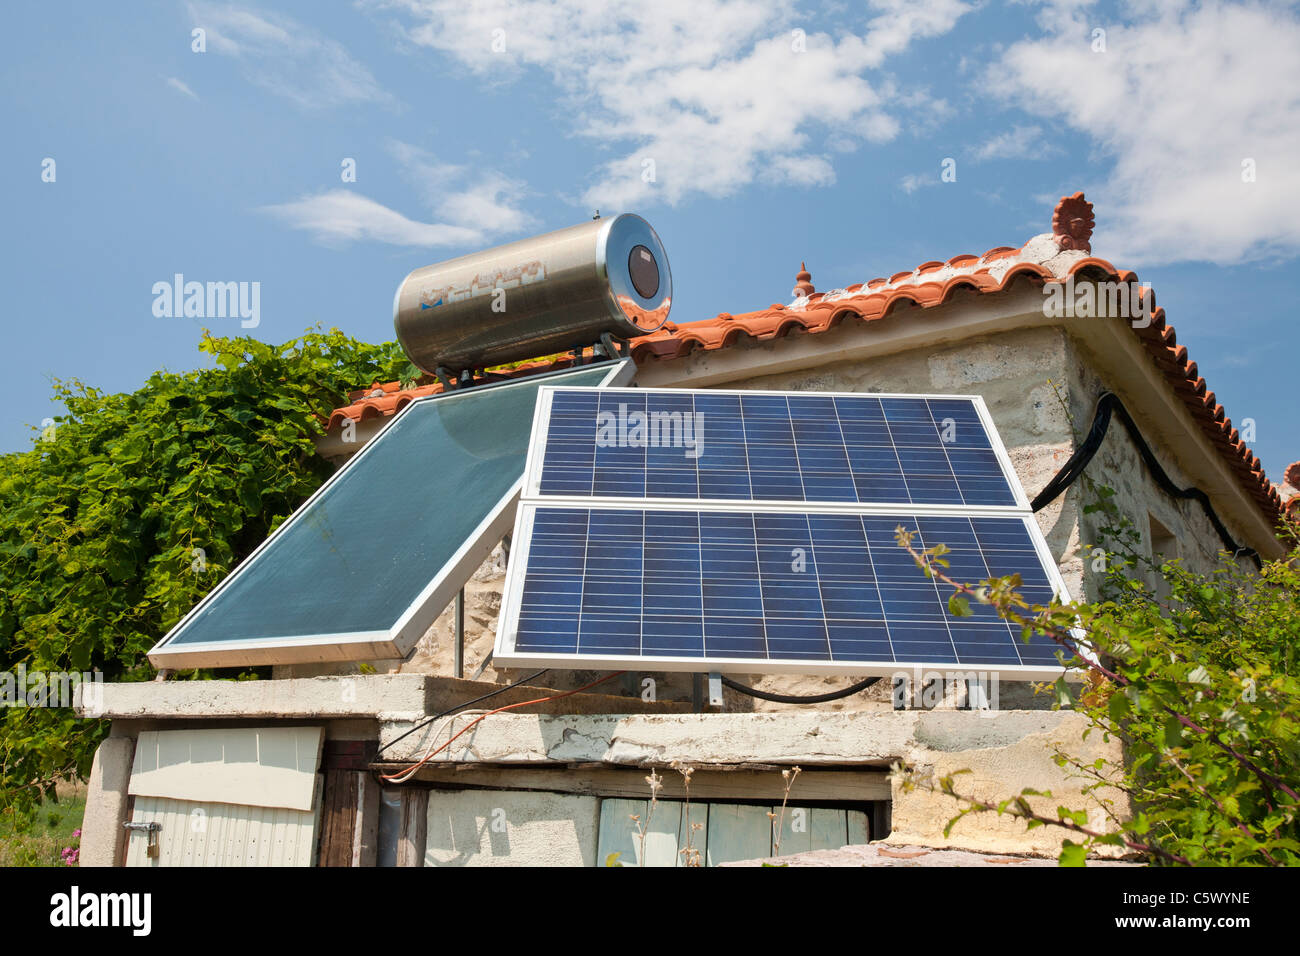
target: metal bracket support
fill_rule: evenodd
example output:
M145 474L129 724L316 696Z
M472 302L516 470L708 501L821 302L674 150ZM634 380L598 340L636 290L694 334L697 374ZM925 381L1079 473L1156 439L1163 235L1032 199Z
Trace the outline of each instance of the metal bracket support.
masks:
M494 651L490 651L475 672L472 677L473 680L478 680L493 661Z
M624 357L610 332L603 332L599 338L600 347L595 351L602 351L606 359L614 359Z
M710 672L708 675L708 703L711 708L723 709L723 698L721 674L718 672Z
M459 679L464 677L464 650L465 628L465 594L463 586L458 592L455 601L454 622L455 632L454 655L454 676Z

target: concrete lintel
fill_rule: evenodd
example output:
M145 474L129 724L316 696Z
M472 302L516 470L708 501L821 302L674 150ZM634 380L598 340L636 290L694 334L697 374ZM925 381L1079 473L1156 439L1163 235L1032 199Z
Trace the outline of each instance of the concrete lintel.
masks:
M481 723L436 758L434 762L527 765L582 763L633 766L663 766L679 760L694 766L760 764L816 766L887 765L914 751L948 751L1007 747L1031 735L1050 732L1082 720L1076 713L1043 711L1011 711L974 713L890 712L631 715L496 715ZM439 744L473 720L469 716L440 721L402 739L383 752L385 762L417 759L433 744ZM381 748L411 728L409 721L392 721L381 727Z
M92 687L99 707L79 693L89 685L78 688L76 711L83 716L115 718L175 718L198 719L225 718L256 719L375 717L391 719L412 718L426 712L429 696L429 679L423 675L365 675L264 681L177 681L109 683Z
M76 709L81 716L121 719L239 719L364 718L413 721L454 707L488 693L495 693L489 706L494 707L531 700L557 692L550 688L524 685L502 693L502 684L421 674L329 676L249 681L179 681L84 684L77 688ZM689 703L666 701L645 702L640 699L586 692L528 708L531 713L668 713L689 710Z

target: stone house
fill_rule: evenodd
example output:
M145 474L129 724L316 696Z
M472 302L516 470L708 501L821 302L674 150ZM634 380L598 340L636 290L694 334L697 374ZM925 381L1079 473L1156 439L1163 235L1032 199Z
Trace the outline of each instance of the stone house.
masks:
M405 662L277 666L270 682L106 686L99 711L113 720L113 732L96 759L82 855L86 863L228 861L356 865L599 864L614 853L679 864L698 811L704 862L767 856L775 842L766 812L789 798L812 824L789 834L783 849L819 849L872 840L1000 853L1050 853L1056 837L1003 822L965 823L945 838L952 802L929 793L900 791L884 771L896 761L935 771L971 768L974 791L993 797L1035 786L1082 805L1077 782L1064 778L1050 758L1054 745L1091 760L1114 746L1083 736L1078 715L1049 711L1029 686L1003 687L998 712L893 710L887 683L832 703L794 707L727 693L721 710L704 708L690 675L629 674L599 689L484 719L463 749L448 749L397 784L376 777L420 758L436 735L464 724L421 722L521 675L493 670L489 657L506 561L500 548L464 585L464 675L455 672L456 609L444 611ZM1073 598L1096 598L1097 518L1085 512L1086 484L1052 482L1068 463L1107 488L1151 555L1207 570L1225 549L1245 564L1283 554L1275 529L1292 487L1271 484L1139 277L1091 254L1092 206L1078 193L1060 200L1048 231L1021 245L954 257L824 293L802 265L789 304L665 326L629 344L638 386L982 395L1029 497L1044 494L1035 516ZM332 414L318 453L341 462L353 454L410 401L440 391L440 384L374 383ZM198 810L212 821L249 820L293 846L276 855L229 836L180 835ZM804 696L845 685L845 678L749 675L758 690ZM646 769L666 778L650 845L638 841L627 817L648 818ZM541 696L582 687L595 674L550 672ZM675 764L693 767L690 813ZM522 687L494 699L492 707L530 699ZM527 364L511 374L525 376L573 361ZM162 827L145 837L122 826L127 819ZM802 768L788 792L778 771Z

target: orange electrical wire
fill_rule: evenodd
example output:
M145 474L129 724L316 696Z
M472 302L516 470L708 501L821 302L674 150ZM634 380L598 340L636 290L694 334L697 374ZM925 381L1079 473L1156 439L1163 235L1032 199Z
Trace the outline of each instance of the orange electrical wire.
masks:
M379 774L380 779L391 782L408 776L423 766L439 753L447 748L459 737L487 717L501 712L536 704L557 700L576 694L627 672L621 671L609 674L573 690L536 699L506 705L480 715L455 734L444 744L427 754L417 763L391 774Z

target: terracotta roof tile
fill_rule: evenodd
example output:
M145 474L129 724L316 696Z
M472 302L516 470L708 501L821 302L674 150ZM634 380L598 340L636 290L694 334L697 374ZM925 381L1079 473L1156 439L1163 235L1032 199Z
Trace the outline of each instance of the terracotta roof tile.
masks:
M799 334L821 334L847 321L871 323L902 309L919 311L918 317L958 295L997 293L1019 282L1054 283L1079 275L1137 285L1137 274L1089 254L1094 219L1091 206L1080 192L1062 199L1054 211L1052 233L1034 237L1020 247L997 246L980 256L962 254L945 261L927 261L915 269L826 292L815 292L805 265L801 263L793 302L749 313L722 313L712 318L682 323L666 322L658 331L631 340L632 355L638 363L677 360L697 350L712 351ZM1150 326L1133 330L1152 359L1269 520L1278 518L1283 501L1277 488L1265 477L1258 458L1246 447L1188 355L1152 294L1148 301L1153 310ZM328 428L336 428L345 418L356 421L392 415L416 397L441 391L438 383L401 391L395 382L375 385L350 396L354 402L331 413ZM527 364L509 373L515 377L548 368L567 367L569 360Z
M394 416L409 403L417 398L443 392L441 382L428 383L405 389L401 388L400 382L376 383L369 387L349 393L351 404L333 410L328 418L326 426L327 431L339 428L345 419L357 422ZM540 371L559 370L573 365L572 359L566 358L557 360L543 360L525 363L512 370L495 372L503 378L521 378Z

